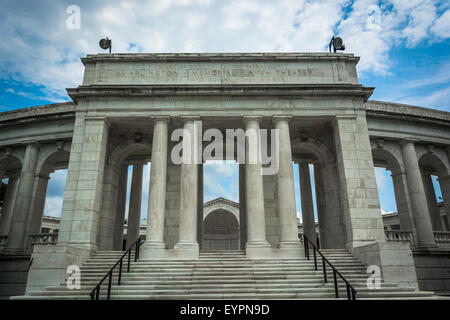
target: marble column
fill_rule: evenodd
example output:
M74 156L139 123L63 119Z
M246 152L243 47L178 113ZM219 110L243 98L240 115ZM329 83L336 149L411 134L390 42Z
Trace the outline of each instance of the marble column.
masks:
M301 197L302 217L303 227L304 233L308 238L311 241L316 245L316 236L314 212L311 183L310 178L309 166L308 162L304 161L299 161L300 187Z
M19 173L17 173L8 175L8 184L6 189L3 209L3 213L1 217L0 224L0 236L8 235L10 228L12 218L13 210L15 204L18 186L19 184Z
M433 231L441 231L443 230L441 221L439 208L436 200L436 196L434 187L432 181L431 172L425 169L421 169L422 179L424 186L425 193L427 200L428 207Z
M153 136L151 162L149 191L148 208L147 223L146 240L142 252L144 257L150 258L160 254L166 247L164 240L164 221L166 205L167 166L168 142L168 135L169 117L162 117L158 118L154 118Z
M125 217L126 198L127 188L128 169L128 165L122 165L120 169L120 173L118 189L118 194L114 224L114 229L113 246L114 250L122 250L123 242L124 221Z
M413 217L412 210L411 201L408 188L407 181L406 173L399 170L393 170L392 173L393 184L400 226L400 230L411 230L415 239L417 237L417 233Z
M279 168L278 172L276 176L277 182L277 206L279 218L280 232L280 241L279 245L280 249L293 249L291 253L299 255L301 246L298 237L298 233L295 196L295 192L292 161L292 155L289 124L290 117L274 117L273 120L275 127L275 129L279 130L279 152L278 156Z
M329 243L328 231L327 210L325 200L325 194L323 182L323 178L320 165L317 162L313 164L315 189L317 209L317 215L318 217L320 245L322 249L330 248Z
M142 188L143 166L143 162L134 162L133 165L132 178L130 191L129 206L127 226L127 242L126 246L128 249L131 245L139 237L140 225L141 204L142 198Z
M34 183L34 177L39 151L39 144L31 144L26 147L24 160L22 166L17 194L18 201L15 202L11 224L7 243L6 250L11 251L19 251L23 250L25 245L24 241L26 230L26 226L30 209L31 202Z
M203 164L200 164L196 167L198 167L198 203L197 208L198 206L197 223L197 241L199 245L199 249L201 250L203 246L202 247L203 237L203 221L204 223L203 216Z
M246 201L245 184L245 164L239 164L239 215L240 245L240 249L243 250L245 249L247 240L247 213L246 204L245 199Z
M430 219L426 196L416 153L414 143L409 140L403 140L401 143L404 163L407 177L408 187L415 224L417 232L417 239L416 239L418 246L426 247L429 246L436 246L434 236Z
M260 124L262 117L256 116L245 116L244 120L246 139L245 147L246 151L245 158L246 163L245 168L247 219L247 232L246 255L251 259L264 258L270 249L270 245L266 239L263 182L261 157Z
M183 143L183 152L187 152L183 156L184 161L181 165L180 198L180 210L179 233L179 239L173 248L184 258L198 259L199 247L197 240L197 225L198 203L198 178L197 149L198 145L197 140L198 135L195 121L200 118L193 116L191 117L183 117Z

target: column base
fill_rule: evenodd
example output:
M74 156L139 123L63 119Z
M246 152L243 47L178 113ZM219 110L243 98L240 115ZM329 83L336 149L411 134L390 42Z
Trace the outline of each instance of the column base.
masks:
M174 259L187 260L197 260L199 257L199 244L195 242L193 243L177 242L172 250L167 250L170 254L170 258Z
M246 254L247 258L252 259L271 259L272 254L272 250L270 244L266 241L261 241L259 242L247 242L246 247Z
M304 248L302 244L298 241L289 241L291 242L285 241L287 242L280 242L278 251L278 255L282 258L287 259L293 259L304 258L305 256Z
M140 259L146 259L150 260L159 259L163 259L165 258L167 254L166 252L167 250L164 242L147 242L146 240L140 249Z

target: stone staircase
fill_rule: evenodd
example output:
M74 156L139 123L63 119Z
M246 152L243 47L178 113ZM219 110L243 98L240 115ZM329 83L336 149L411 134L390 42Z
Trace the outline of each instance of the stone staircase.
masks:
M122 285L117 286L117 272L114 274L111 299L335 299L332 270L328 268L328 283L324 283L322 270L319 263L319 271L314 271L314 262L303 259L293 260L247 260L244 251L205 251L200 254L200 260L184 261L169 261L141 260L131 263L130 273L122 273ZM321 250L327 258L346 278L357 290L357 299L425 299L436 298L432 292L420 292L411 287L404 287L382 281L381 289L369 290L366 285L367 275L365 266L346 250L332 249L334 250ZM70 290L64 285L48 287L42 292L14 298L19 299L90 299L89 293L98 282L118 259L123 252L98 252L81 266L82 280L80 290ZM339 280L340 298L346 299L346 288L343 282ZM100 299L104 299L106 294L107 280L105 280L100 293ZM127 264L124 260L124 272Z

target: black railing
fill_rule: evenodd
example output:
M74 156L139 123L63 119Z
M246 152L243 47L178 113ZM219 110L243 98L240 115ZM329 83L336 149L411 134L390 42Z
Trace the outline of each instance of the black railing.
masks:
M304 234L300 236L303 238L303 243L305 251L305 257L310 261L310 245L312 248L314 262L314 266L316 271L318 270L317 253L321 256L322 260L323 275L325 283L328 283L327 275L326 264L328 264L332 270L334 283L335 295L336 298L339 298L338 280L337 277L338 275L346 285L347 296L348 300L356 300L356 291L354 288L344 277L319 250L314 243L310 240Z
M128 256L127 267L126 273L130 271L131 253L134 247L135 253L134 259L135 263L139 257L139 254L141 242L140 236L123 254L119 259L99 282L90 293L91 300L99 300L100 295L100 291L102 283L108 278L107 297L106 295L107 300L110 300L113 273L116 267L119 266L119 269L117 285L121 285L121 280L123 265L124 256Z

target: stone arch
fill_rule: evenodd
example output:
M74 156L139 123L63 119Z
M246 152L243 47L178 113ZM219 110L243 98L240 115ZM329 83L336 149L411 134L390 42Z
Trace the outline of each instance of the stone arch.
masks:
M203 242L202 247L206 250L238 250L240 242L239 239L239 221L234 213L224 208L217 208L210 211L205 215L203 223Z
M54 144L41 146L40 150L35 174L34 191L27 223L27 235L38 234L40 233L45 206L45 203L47 199L47 190L50 174L59 169L67 169L70 155L70 144L63 145L57 148Z
M391 171L398 216L401 230L410 230L415 234L415 228L414 219L412 215L411 200L410 202L407 180L405 172L404 164L402 155L396 147L399 145L394 145L388 142L387 142L380 146L374 143L372 145L372 156L374 163L383 164Z
M107 163L109 165L120 165L126 158L128 156L133 152L139 150L143 150L148 151L149 155L151 152L151 144L148 139L144 139L140 142L136 142L135 140L131 139L122 143L117 146L110 152Z
M346 238L346 233L345 220L341 206L340 200L339 181L336 165L336 158L333 152L322 142L314 138L309 137L305 138L296 138L291 141L294 158L302 155L313 156L315 176L318 214L319 224L319 233L320 243L322 248L345 248Z
M133 139L129 139L114 147L110 152L107 158L105 169L103 187L103 193L99 227L97 235L97 242L100 250L120 250L122 245L124 213L123 206L118 203L124 199L118 195L121 190L121 178L121 169L127 157L134 153L151 155L151 144L148 139L144 139L140 142L137 142Z
M24 156L23 152L19 152L18 150L9 150L7 149L1 154L0 159L0 178L1 178L5 175L7 171L13 170L17 170L21 169L24 157Z
M213 203L212 205L204 207L203 212L203 221L204 219L204 222L208 215L219 209L225 210L233 214L239 225L239 209L231 204L224 202L219 202L217 203Z
M300 151L306 151L312 153L324 167L331 164L335 164L335 157L326 145L320 141L316 139L308 137L304 139L302 138L296 138L291 140L292 149L294 154Z
M428 150L422 149L418 156L419 165L423 171L422 176L424 188L426 194L430 216L432 222L433 230L436 231L450 230L450 171L447 157L439 152L439 150ZM434 193L435 191L431 181L431 174L437 175L442 195L444 209L446 214L442 217Z
M433 169L437 176L443 179L450 177L450 166L445 156L438 152L432 152L423 150L422 152L418 152L418 157L419 165L428 167Z
M374 161L381 160L386 162L389 168L393 173L397 174L405 172L405 170L402 156L395 148L387 144L382 147L374 146L372 148L372 157Z
M68 167L68 160L69 162L71 143L64 142L62 146L58 147L53 145L46 145L40 148L38 161L36 169L36 174L49 174L53 170Z

